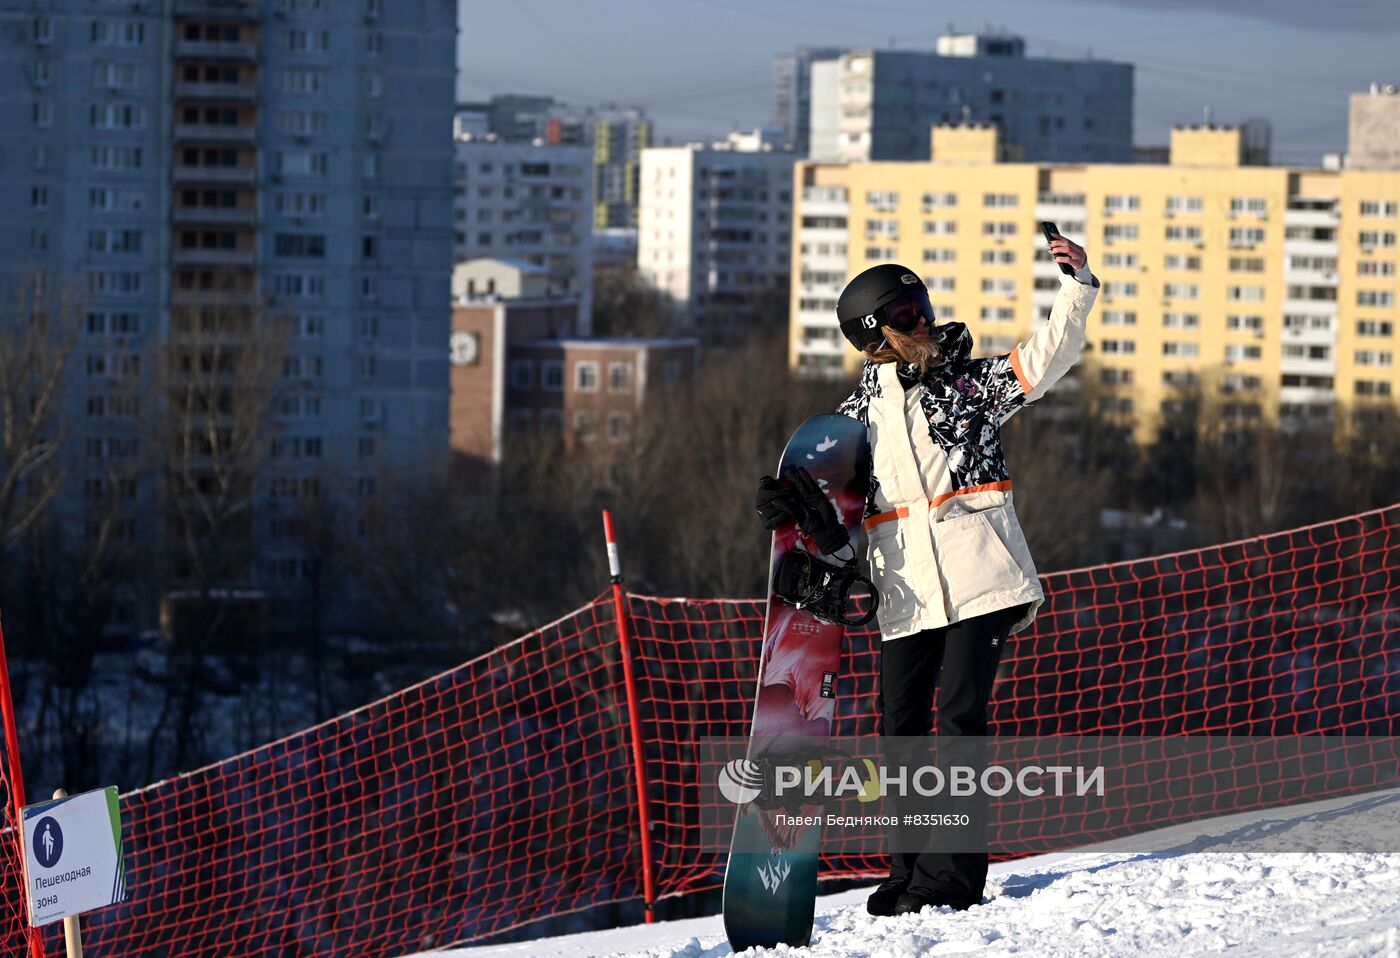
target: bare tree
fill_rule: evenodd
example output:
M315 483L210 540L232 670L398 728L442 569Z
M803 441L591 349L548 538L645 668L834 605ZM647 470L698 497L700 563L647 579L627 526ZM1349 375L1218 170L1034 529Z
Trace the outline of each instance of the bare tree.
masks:
M165 700L151 738L147 774L154 772L156 742L173 718L175 763L183 766L194 754L201 733L194 719L212 653L255 654L260 637L257 616L249 617L249 598L234 591L251 586L257 481L267 461L295 453L276 433L273 408L285 385L287 329L284 319L232 298L213 297L205 303L172 310L170 337L157 358L155 382L159 398L152 433L159 440L156 452L164 480L169 583L180 591L167 597L172 627Z
M607 337L630 336L652 338L663 336L670 331L672 318L669 304L664 294L645 279L639 272L633 262L618 266L595 270L594 277L592 311L592 330L594 335Z
M70 464L60 454L69 430L63 406L70 396L72 356L82 332L85 310L82 294L69 285L54 282L45 272L23 275L5 302L7 307L0 317L0 595L5 595L7 555L45 513L59 493Z

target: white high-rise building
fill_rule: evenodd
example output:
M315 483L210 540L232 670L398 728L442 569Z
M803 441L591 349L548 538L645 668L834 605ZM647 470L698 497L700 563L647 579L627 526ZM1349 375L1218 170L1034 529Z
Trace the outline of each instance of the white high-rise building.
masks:
M283 398L276 411L274 458L282 492L317 488L299 481L323 469L366 481L348 485L368 492L379 469L441 455L446 450L451 262L451 142L457 6L454 0L402 4L375 0L171 0L116 3L106 0L4 1L0 3L0 72L8 92L0 101L0 120L6 131L0 203L0 268L11 285L36 272L83 283L89 312L76 362L93 373L75 397L74 483L100 484L111 459L133 448L100 440L121 427L109 413L122 403L85 402L113 388L112 369L134 370L132 356L178 352L188 317L215 306L237 315L286 317L295 331L285 346ZM252 562L243 581L271 589L292 584L309 570L287 524L258 518L248 531ZM155 473L141 479L135 497L158 497ZM154 532L132 525L132 537Z
M592 290L592 248L594 155L591 147L501 142L489 139L459 138L455 144L453 220L455 261L460 262L487 257L521 260L545 268L550 284L549 295L578 297L582 336L590 329Z
M756 322L786 322L785 298L790 271L793 152L773 150L771 140L761 133L731 136L727 143L647 149L642 154L641 199L637 265L643 276L669 296L682 323L709 339L723 339L740 333Z

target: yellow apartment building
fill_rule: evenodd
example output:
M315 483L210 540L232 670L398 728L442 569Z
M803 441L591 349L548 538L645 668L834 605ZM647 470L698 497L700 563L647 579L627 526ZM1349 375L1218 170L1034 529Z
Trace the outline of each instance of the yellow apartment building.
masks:
M1086 355L1120 411L1131 416L1140 440L1149 438L1160 413L1171 411L1179 385L1225 389L1221 414L1242 424L1272 420L1287 425L1330 419L1337 404L1393 403L1400 390L1396 263L1400 256L1400 170L1329 170L1247 165L1240 128L1180 125L1172 130L1168 164L1073 165L1024 163L999 144L994 126L939 126L933 128L931 159L925 162L799 163L795 169L789 363L806 374L852 379L861 359L836 327L835 303L845 281L868 266L887 261L900 262L923 275L939 318L966 322L982 355L1006 352L1043 322L1061 282L1037 225L1047 219L1087 250L1089 264L1104 284L1089 323Z

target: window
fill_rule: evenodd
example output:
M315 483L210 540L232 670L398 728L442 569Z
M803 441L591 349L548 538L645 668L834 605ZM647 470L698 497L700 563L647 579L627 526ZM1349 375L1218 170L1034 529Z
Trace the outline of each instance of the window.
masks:
M983 198L983 204L984 208L1015 208L1018 204L1018 198L1017 194L1011 193L984 193Z
M1394 247L1396 234L1392 232L1362 231L1359 235L1359 244L1364 248L1387 248Z
M1230 215L1234 216L1244 214L1256 216L1266 216L1268 208L1267 197L1232 197L1230 205Z
M1229 246L1234 247L1251 247L1263 243L1265 239L1265 229L1256 227L1231 227L1229 237Z
M1107 310L1102 313L1101 321L1104 326L1136 326L1137 315L1135 311L1125 310Z
M1357 365L1365 366L1388 367L1393 366L1393 353L1388 350L1375 350L1365 349L1355 351L1355 361Z
M1199 346L1196 342L1176 341L1164 341L1163 346L1163 355L1168 357L1183 358L1196 358L1199 354Z
M883 212L894 211L898 205L898 193L893 191L868 191L866 198L867 205L873 210Z
M1397 212L1397 203L1393 201L1360 201L1360 215L1364 217L1395 217Z
M1138 265L1138 257L1137 253L1115 252L1104 252L1103 257L1103 267L1109 268L1135 269Z
M1239 361L1258 361L1262 355L1262 350L1260 346L1256 345L1226 344L1225 357L1227 363Z
M511 361L509 380L511 388L519 390L531 390L534 385L534 361L529 359L516 359Z
M632 364L627 362L614 362L609 364L609 391L613 393L630 393L632 388Z
M1200 242L1202 237L1201 227L1197 226L1168 225L1165 229L1165 240L1172 241Z
M291 258L325 258L325 234L302 234L280 233L274 235L274 255L278 257Z
M544 390L556 392L562 391L564 386L564 365L562 361L556 360L544 360L541 364L541 385Z
M575 365L575 388L580 391L588 392L597 391L599 387L599 364L595 361L581 361Z
M630 438L631 430L631 414L623 412L616 412L608 414L608 439L613 442L624 442Z
M33 125L38 128L48 128L52 126L53 120L53 103L45 98L34 102L32 106L32 115Z
M1246 315L1232 314L1227 316L1226 329L1234 331L1247 331L1257 333L1263 333L1263 317L1258 315Z
M144 43L145 31L145 23L134 18L130 20L95 20L91 27L91 40L95 46L121 46L128 47L139 46Z
M1136 224L1127 224L1116 223L1104 225L1103 237L1105 242L1112 242L1118 240L1136 240L1138 236L1138 228Z
M1017 235L1017 223L1013 221L994 221L983 223L983 236L1007 237Z
M299 68L289 68L284 71L282 77L282 93L297 95L320 95L324 88L324 71L315 69Z
M1199 318L1197 314L1178 312L1166 312L1163 317L1163 328L1180 329L1194 329L1199 327Z
M597 440L599 432L599 413L591 410L580 410L575 413L574 422L576 436L578 440L586 442Z
M1262 302L1265 297L1265 288L1261 286L1227 286L1227 297L1228 301L1247 302Z
M1201 267L1201 257L1194 255L1167 254L1164 258L1164 268L1169 271L1199 271Z
M274 171L282 175L299 177L324 176L328 171L328 154L324 152L279 152L274 155Z
M1134 341L1130 340L1106 339L1101 341L1100 346L1102 352L1106 354L1134 354L1136 345Z
M1199 286L1195 284L1178 284L1168 283L1163 286L1163 298L1195 300L1199 298Z
M314 30L302 28L292 28L287 31L286 37L288 51L295 53L324 53L329 50L329 30Z
M1357 290L1357 305L1361 306L1382 307L1390 307L1394 305L1394 294L1390 291L1366 290Z
M136 104L104 103L90 106L90 124L94 129L110 130L145 129L147 117L145 107Z
M1198 213L1202 211L1203 205L1203 198L1196 196L1168 196L1165 210L1169 213Z
M1394 328L1392 322L1375 320L1359 320L1356 325L1358 336L1383 336L1388 337L1392 335Z
M1104 211L1135 211L1139 209L1139 197L1135 195L1120 195L1110 194L1105 196Z

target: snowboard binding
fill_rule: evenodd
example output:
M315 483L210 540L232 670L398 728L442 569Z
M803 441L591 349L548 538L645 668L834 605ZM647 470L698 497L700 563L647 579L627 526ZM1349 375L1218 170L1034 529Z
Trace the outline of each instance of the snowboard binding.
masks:
M860 575L853 559L842 566L822 560L803 550L794 548L783 555L779 562L773 585L774 593L783 600L823 621L848 627L863 625L875 616L878 606L878 594L870 580ZM859 618L848 618L846 611L850 592L855 583L862 583L869 589L871 602L869 610Z

